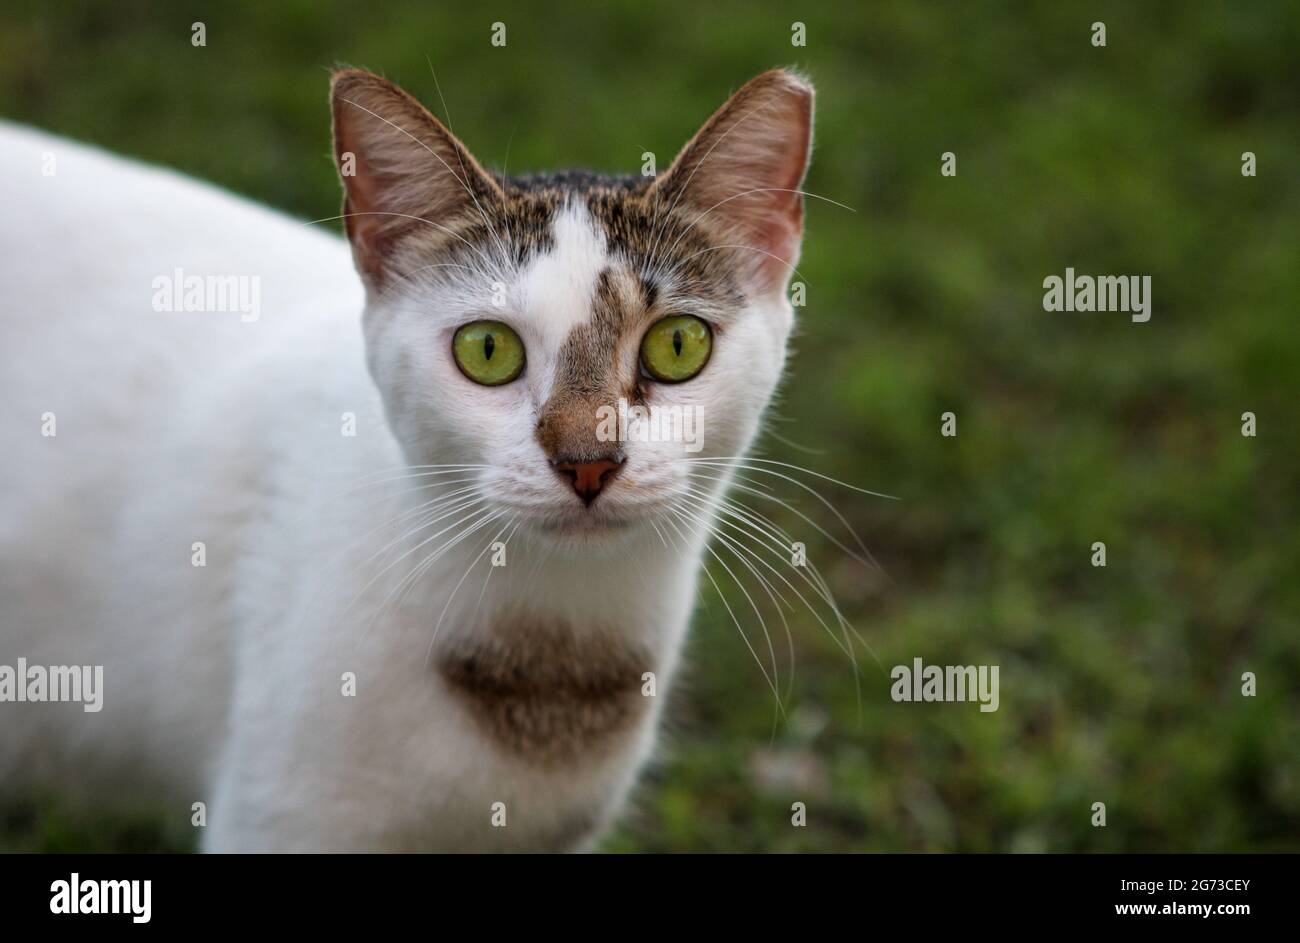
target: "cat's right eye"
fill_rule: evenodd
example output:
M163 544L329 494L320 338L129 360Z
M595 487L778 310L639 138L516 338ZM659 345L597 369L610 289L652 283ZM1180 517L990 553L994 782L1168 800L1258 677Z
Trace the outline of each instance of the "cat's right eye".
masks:
M485 320L470 323L459 327L453 338L453 355L460 370L471 380L482 385L495 386L509 383L519 376L525 364L524 346L518 335L509 327L501 322Z

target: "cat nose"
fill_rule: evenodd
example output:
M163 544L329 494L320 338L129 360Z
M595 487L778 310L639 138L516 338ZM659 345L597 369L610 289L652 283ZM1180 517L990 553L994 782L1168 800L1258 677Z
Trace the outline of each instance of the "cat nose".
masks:
M590 506L603 488L620 471L624 458L620 455L590 461L572 460L561 458L554 461L552 465L559 474L569 480L574 490L586 505Z

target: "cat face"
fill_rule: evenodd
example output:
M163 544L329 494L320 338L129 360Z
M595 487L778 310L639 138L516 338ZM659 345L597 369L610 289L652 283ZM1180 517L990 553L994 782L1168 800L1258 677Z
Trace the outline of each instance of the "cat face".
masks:
M784 292L798 255L802 224L802 182L811 140L812 89L787 71L770 71L749 82L713 115L666 171L655 177L610 178L577 173L508 179L485 171L444 126L401 89L370 73L348 70L334 75L334 142L346 194L343 211L355 261L368 290L364 321L369 367L383 398L389 422L411 465L465 465L463 478L532 533L587 543L646 528L647 522L717 494L720 471L690 460L737 456L749 445L781 374L793 314Z

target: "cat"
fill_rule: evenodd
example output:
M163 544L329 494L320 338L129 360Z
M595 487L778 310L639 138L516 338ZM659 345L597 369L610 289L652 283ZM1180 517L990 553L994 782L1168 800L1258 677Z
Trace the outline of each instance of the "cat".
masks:
M342 184L345 240L205 185L27 128L1 124L0 361L0 665L103 666L100 710L72 703L0 703L0 780L7 788L53 786L96 807L128 801L198 827L202 851L559 851L591 849L618 814L652 750L693 607L709 521L732 476L727 462L749 448L782 373L794 314L786 294L803 233L802 183L810 156L814 90L801 75L774 69L740 87L659 174L616 177L577 172L511 177L485 170L444 124L391 81L345 68L332 75L333 153ZM597 411L617 406L695 410L703 420L695 453L682 441L598 435Z

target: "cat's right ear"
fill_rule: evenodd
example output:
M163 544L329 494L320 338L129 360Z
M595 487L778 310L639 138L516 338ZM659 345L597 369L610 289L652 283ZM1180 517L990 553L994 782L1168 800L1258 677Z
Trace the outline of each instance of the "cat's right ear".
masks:
M358 271L372 284L379 284L390 269L394 246L407 235L422 228L435 238L449 234L457 217L504 198L499 187L450 131L409 94L390 81L363 70L347 69L334 72L331 87L334 156L346 194L342 210Z

